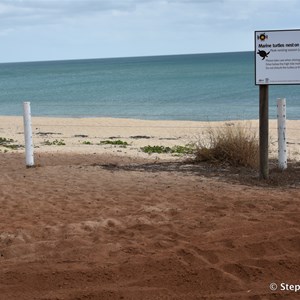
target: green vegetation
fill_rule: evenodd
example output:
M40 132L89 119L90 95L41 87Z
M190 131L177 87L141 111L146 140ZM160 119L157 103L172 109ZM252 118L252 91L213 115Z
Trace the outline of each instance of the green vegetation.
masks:
M112 141L114 140L103 140L105 141L100 141L100 143L98 144L103 145L112 145L121 146L125 147L129 145L126 141L118 140Z
M120 140L102 140L104 141L100 141L97 145L109 145L118 146L126 148L129 144L127 142ZM89 141L83 141L82 144L87 145L93 145L93 143Z
M255 132L253 132L249 126L247 127L239 125L229 126L216 129L209 129L203 139L198 141L195 152L194 151L196 161L207 161L215 163L223 163L234 166L244 166L246 167L257 168L258 164L259 143Z
M53 141L45 140L44 143L44 145L50 146L54 145L59 146L66 145L64 141L65 140L60 139L62 140L58 140L56 139Z
M6 138L0 137L0 146L14 150L16 150L23 147L24 146L22 146L18 144L11 144L15 142L13 139ZM6 151L5 151L3 152L8 152Z
M189 144L184 146L175 145L175 146L170 149L172 149L172 153L183 154L192 154L194 152L195 148L195 146L193 144Z
M191 154L194 152L194 148L193 145L189 145L183 146L176 145L172 147L164 146L159 146L157 145L153 146L147 145L149 146L141 147L141 149L142 151L149 154L156 153L160 154L164 153L177 154L182 154L180 155L187 154Z
M3 145L1 146L14 142L14 140L13 139L9 139L1 137L0 138L0 145Z

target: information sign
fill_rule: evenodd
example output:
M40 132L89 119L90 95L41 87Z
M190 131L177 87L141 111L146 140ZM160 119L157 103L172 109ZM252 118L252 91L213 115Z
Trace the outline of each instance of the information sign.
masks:
M300 84L300 30L287 30L255 31L255 85L277 85L296 84Z

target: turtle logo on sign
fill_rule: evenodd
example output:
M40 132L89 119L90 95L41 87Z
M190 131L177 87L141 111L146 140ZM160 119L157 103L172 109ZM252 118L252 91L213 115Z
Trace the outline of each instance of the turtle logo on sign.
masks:
M263 50L258 50L257 54L259 54L262 58L263 61L267 56L268 58L268 56L270 52L271 51L267 52Z
M264 40L268 39L268 35L265 34L265 33L261 33L263 34L257 35L257 39L261 41L266 41Z

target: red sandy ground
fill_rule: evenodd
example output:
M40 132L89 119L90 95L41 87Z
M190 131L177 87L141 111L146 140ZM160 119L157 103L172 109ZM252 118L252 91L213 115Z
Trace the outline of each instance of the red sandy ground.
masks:
M25 169L22 155L1 153L0 158L1 167L0 184L0 300L39 299L179 299L299 299L300 292L286 291L270 291L270 283L300 284L300 222L299 209L300 189L247 185L193 172L154 170L144 170L137 168L140 162L126 158L122 159L106 156L61 155L43 155L38 158L38 168ZM137 166L131 170L119 166L122 165Z

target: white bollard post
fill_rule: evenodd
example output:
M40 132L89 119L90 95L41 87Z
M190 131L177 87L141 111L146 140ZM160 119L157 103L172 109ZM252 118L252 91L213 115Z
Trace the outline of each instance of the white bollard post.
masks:
M23 104L23 108L24 116L23 114L24 126L25 146L26 162L26 166L29 167L33 167L34 165L34 155L33 150L34 148L32 136L31 116L30 102L24 102Z
M284 170L287 168L287 151L286 130L286 99L277 99L277 111L278 131L278 165L279 169Z

